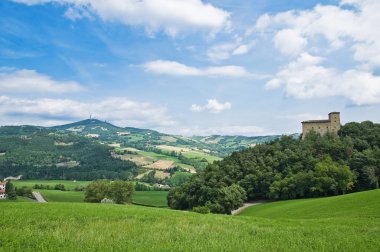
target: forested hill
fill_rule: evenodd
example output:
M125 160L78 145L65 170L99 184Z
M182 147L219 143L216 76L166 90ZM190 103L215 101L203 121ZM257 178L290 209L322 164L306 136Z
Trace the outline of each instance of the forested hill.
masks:
M246 149L260 143L262 143L270 141L280 137L279 135L269 136L256 136L252 137L242 136L222 136L218 135L210 136L199 136L189 137L177 135L171 135L158 132L153 130L128 127L119 127L109 123L95 119L89 119L65 125L51 127L54 129L63 132L92 137L100 141L110 144L119 144L123 147L129 147L136 148L140 150L150 150L150 148L163 145L188 148L196 150L200 150L214 156L223 157L230 155L232 152Z
M22 174L26 179L66 179L89 180L104 178L115 178L130 179L137 174L137 167L134 163L113 158L111 155L111 147L96 142L83 136L58 132L48 128L29 126L4 126L0 128L0 179L9 176L14 176Z
M292 137L286 136L266 144L262 144L244 151L235 153L221 161L215 162L207 167L205 171L192 177L190 181L170 192L168 198L170 207L177 209L190 209L197 206L204 206L216 213L228 213L242 205L246 200L269 199L277 200L326 196L378 188L379 184L380 156L380 125L367 121L362 123L348 123L341 128L339 136L327 135L322 137L314 133L310 133L305 140L296 139Z

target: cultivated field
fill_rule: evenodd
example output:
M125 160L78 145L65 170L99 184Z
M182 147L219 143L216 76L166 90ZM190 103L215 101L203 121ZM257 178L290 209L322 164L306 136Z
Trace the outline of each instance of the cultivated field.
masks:
M161 170L166 170L172 168L174 164L174 162L169 160L159 160L157 161L152 164L145 166L147 168Z
M284 202L289 207L270 212L271 207L281 203L272 203L252 207L250 211L261 208L261 213L267 217L247 216L203 215L190 212L176 211L165 209L128 205L52 203L42 204L22 202L3 202L0 235L1 251L111 251L270 251L377 251L380 246L380 190L369 192L359 193L353 198L348 195L324 208L323 213L330 211L331 215L320 214L318 208L301 207L296 201ZM299 212L292 214L283 212L287 209L293 209L292 204L298 205ZM356 207L345 208L354 204Z

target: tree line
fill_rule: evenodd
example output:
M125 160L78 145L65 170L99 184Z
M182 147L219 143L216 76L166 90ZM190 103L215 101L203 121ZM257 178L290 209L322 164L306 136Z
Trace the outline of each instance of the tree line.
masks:
M285 135L280 139L240 152L235 153L221 161L208 165L204 171L194 176L182 185L170 191L168 197L168 203L171 208L178 209L190 209L201 206L205 206L215 213L229 213L243 204L246 200L268 199L279 200L328 196L378 188L379 184L380 152L380 125L368 121L361 123L349 123L341 127L338 137L332 134L320 135L312 131L304 140Z

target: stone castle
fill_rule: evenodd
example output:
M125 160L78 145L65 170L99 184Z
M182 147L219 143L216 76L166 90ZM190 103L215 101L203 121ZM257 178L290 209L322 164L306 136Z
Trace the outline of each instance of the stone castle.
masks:
M302 139L304 139L307 134L311 131L314 131L322 135L326 134L328 132L337 134L337 133L340 128L340 112L332 112L328 114L330 115L328 120L315 120L303 121L302 124L303 129L302 134Z

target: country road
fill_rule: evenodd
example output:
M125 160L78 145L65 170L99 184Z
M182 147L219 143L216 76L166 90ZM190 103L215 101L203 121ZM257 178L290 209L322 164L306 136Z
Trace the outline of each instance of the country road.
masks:
M47 203L47 202L39 192L32 192L33 195L37 201L37 202L42 203Z
M241 212L247 208L248 208L252 206L264 203L263 201L257 201L259 202L254 202L246 203L241 207L235 210L231 211L231 215L237 215L241 213Z

